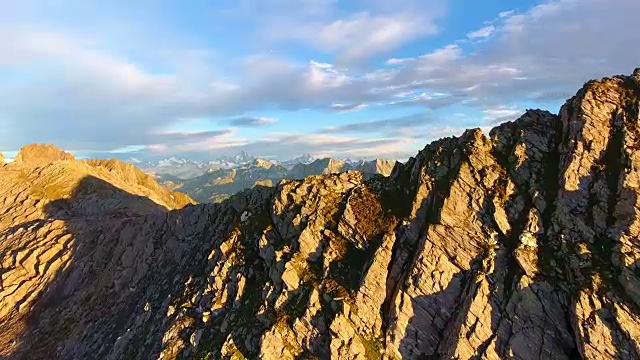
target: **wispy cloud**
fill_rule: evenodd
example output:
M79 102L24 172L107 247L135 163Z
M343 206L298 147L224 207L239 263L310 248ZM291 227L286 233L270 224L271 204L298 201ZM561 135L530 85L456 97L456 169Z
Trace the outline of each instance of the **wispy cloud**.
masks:
M349 104L348 105L342 104L332 104L330 108L336 112L339 113L348 113L363 110L367 108L369 106L366 104L361 104Z
M364 121L338 126L333 126L327 127L322 130L322 133L332 134L351 133L374 132L388 133L390 130L394 130L421 125L427 125L435 120L425 113L401 117L380 120Z
M496 125L503 122L515 120L525 112L523 110L518 108L497 107L495 108L488 108L483 110L483 120L485 120L487 124L492 125Z
M432 52L424 54L418 57L408 58L392 58L387 60L387 64L392 65L419 65L425 68L433 68L439 65L445 64L449 62L457 60L462 57L463 52L459 45L455 44L450 44Z
M423 145L419 142L409 138L362 138L364 137L332 134L281 133L270 134L264 138L244 144L241 148L253 153L259 151L263 152L268 148L269 154L281 158L289 158L300 155L301 151L319 156L327 156L340 158L351 157L371 158L382 157L396 158L405 157L413 153Z
M268 11L260 16L267 19L263 29L269 40L277 42L295 41L303 45L332 54L337 58L337 63L355 65L368 62L372 56L388 53L420 38L437 34L439 29L435 22L445 14L447 0L438 0L427 2L419 0L407 0L392 6L388 3L376 0L357 1L350 5L352 11L346 12L338 6L338 2L321 2L323 11L311 13L297 11L294 16L287 10L285 16L275 11Z
M278 119L265 117L243 117L239 118L235 118L228 121L229 125L233 126L244 127L259 127L263 126L276 124L278 121Z
M154 138L154 140L164 143L180 143L196 141L200 141L214 139L227 135L232 134L234 130L228 129L222 130L200 131L180 131L168 132L157 134Z
M484 38L489 37L494 34L495 30L496 30L495 26L486 26L475 31L468 33L467 36L470 39Z
M292 34L300 39L306 41L323 50L338 54L340 60L349 63L366 59L375 54L386 53L422 36L430 34L436 34L437 28L434 23L414 14L399 14L376 16L366 13L359 13L348 18L336 20L325 24L321 23L309 25Z

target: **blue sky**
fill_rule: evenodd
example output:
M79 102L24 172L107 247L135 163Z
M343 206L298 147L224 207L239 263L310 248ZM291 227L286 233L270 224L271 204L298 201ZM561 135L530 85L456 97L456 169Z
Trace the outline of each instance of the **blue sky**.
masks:
M400 0L270 0L174 1L23 0L4 4L0 20L0 150L10 155L27 142L53 143L82 156L155 158L175 155L204 159L246 150L257 155L284 159L306 153L322 156L361 158L383 157L405 159L436 138L460 134L465 128L478 127L487 130L498 123L516 118L527 108L545 108L553 112L588 79L631 71L640 64L639 32L635 31L635 17L640 11L640 2L633 0L482 0Z

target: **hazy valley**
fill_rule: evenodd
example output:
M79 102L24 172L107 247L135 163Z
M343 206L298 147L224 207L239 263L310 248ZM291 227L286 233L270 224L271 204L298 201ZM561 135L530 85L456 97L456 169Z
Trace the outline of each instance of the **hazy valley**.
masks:
M312 175L319 175L334 174L349 171L359 171L368 176L379 175L388 176L395 165L395 161L380 159L369 161L346 161L328 158L314 159L307 155L302 157L303 161L297 159L281 163L252 157L246 153L243 161L223 162L226 166L207 168L191 161L182 160L176 161L167 161L165 166L151 166L143 169L154 176L161 185L171 190L177 190L183 192L199 202L220 202L241 191L258 185L263 186L273 186L282 180L299 180ZM200 169L200 171L192 170L191 174L196 176L185 175L185 168ZM222 163L220 161L205 162L206 166ZM200 174L205 169L204 173Z

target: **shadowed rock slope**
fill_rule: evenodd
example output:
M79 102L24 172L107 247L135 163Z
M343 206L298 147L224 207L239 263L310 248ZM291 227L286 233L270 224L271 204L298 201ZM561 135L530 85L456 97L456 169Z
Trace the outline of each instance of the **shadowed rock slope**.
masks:
M178 211L159 204L163 197L149 200L140 188L122 186L121 180L91 175L78 182L68 197L42 204L44 185L35 174L50 172L67 176L66 159L34 170L9 164L0 171L2 205L0 335L0 353L10 359L90 358L311 359L576 359L640 359L640 202L638 198L640 182L640 73L620 76L587 83L556 115L540 110L527 111L520 119L495 127L487 138L480 130L469 130L458 138L446 138L432 143L404 165L397 165L390 177L365 180L359 172L310 177L300 181L282 181L276 188L255 187L219 204L188 206Z

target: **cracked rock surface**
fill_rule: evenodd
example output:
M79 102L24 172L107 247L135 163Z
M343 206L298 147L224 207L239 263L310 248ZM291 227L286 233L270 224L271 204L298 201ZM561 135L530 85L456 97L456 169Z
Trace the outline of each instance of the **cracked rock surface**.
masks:
M29 146L13 162L0 168L0 357L11 359L221 359L640 359L640 101L640 76L620 76L588 82L558 113L530 109L519 119L496 127L487 136L477 129L431 143L405 164L397 164L389 177L365 177L359 172L314 176L298 181L282 181L274 187L257 186L218 204L196 205L187 196L165 190L132 166L116 161L79 161L52 147Z

